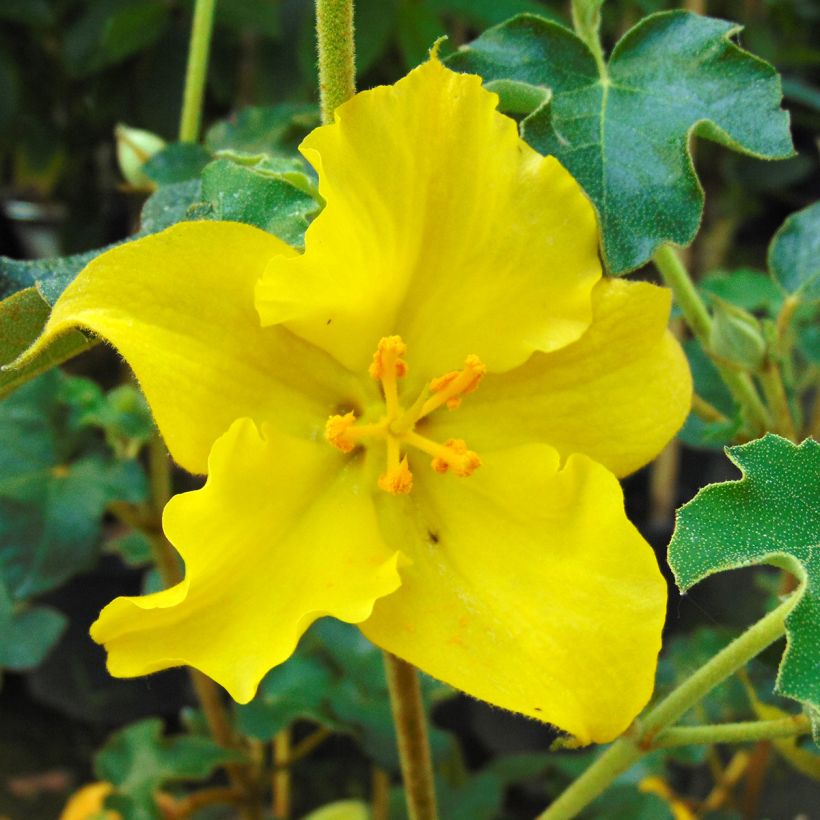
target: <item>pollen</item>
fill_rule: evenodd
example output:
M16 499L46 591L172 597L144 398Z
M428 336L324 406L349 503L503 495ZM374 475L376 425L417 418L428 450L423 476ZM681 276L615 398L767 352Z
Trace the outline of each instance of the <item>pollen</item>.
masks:
M394 495L410 494L414 482L407 455L409 449L421 451L431 457L431 467L437 474L449 473L458 477L469 477L481 464L481 458L461 439L450 439L442 444L417 433L415 427L419 421L444 405L451 411L459 407L464 396L476 390L487 370L478 356L472 354L466 357L463 368L432 379L413 403L405 408L400 401L397 380L407 374L406 354L408 348L399 335L381 338L368 371L370 376L380 382L384 401L383 413L378 422L364 424L351 412L331 416L325 424L325 439L344 453L351 453L356 446L368 439L381 439L385 445L385 468L376 483L383 490Z
M327 420L324 433L325 439L344 453L348 453L352 451L356 445L356 442L348 436L350 429L356 422L356 416L352 411L342 415L333 415Z
M378 486L382 489L394 495L411 493L413 485L413 477L409 468L407 456L404 456L398 464L380 476L378 480Z
M368 371L371 377L377 380L392 376L400 378L405 377L408 368L402 357L406 354L407 348L401 337L396 335L382 338L379 343Z
M445 473L451 469L453 474L460 477L468 477L482 464L478 455L474 451L469 450L463 439L451 439L442 444L442 453L434 457L431 463L432 468L439 473Z
M479 385L486 372L486 367L477 355L471 354L466 358L463 370L453 371L433 379L428 386L433 395L424 406L422 415L425 415L442 405L446 405L449 410L455 410L460 406L463 396L474 391Z

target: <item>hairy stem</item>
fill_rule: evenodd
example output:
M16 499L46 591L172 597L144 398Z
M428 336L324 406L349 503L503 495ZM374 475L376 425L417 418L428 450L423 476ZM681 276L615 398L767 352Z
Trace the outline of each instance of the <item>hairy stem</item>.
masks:
M323 123L333 122L333 113L337 107L355 94L355 58L353 0L316 0L316 21L320 100L322 119Z
M425 715L417 669L388 652L383 652L394 723L396 728L401 765L409 816L410 820L435 820L437 814L434 781Z
M539 820L569 820L597 797L621 774L652 749L661 732L702 699L706 694L783 635L786 617L796 603L796 597L792 596L756 623L711 659L649 711L632 730L614 743L539 816Z
M707 353L710 354L710 340L712 321L709 313L684 265L675 251L670 245L663 245L654 253L653 260L665 284L671 289L687 323ZM729 368L718 362L714 362L718 372L742 410L753 435L761 434L770 429L773 424L768 410L762 401L753 381L749 374Z
M191 33L181 116L179 130L179 141L184 142L196 142L199 137L202 107L216 0L196 0Z
M811 729L808 717L803 714L781 719L670 728L661 732L652 743L653 748L665 748L699 744L703 745L721 743L740 743L797 736L808 733Z
M797 429L791 411L783 382L781 370L776 361L770 360L766 365L761 375L761 381L768 404L774 414L775 426L775 431L794 442L797 442L798 436Z

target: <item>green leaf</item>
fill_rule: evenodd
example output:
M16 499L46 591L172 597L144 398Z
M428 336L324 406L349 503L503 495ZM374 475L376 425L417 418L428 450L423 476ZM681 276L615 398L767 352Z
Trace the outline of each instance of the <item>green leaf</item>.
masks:
M319 210L319 203L305 191L295 186L282 175L239 165L227 159L220 159L209 164L202 174L202 198L211 206L211 214L214 219L238 221L253 225L274 234L292 246L301 246L310 218Z
M714 271L705 276L699 283L699 288L706 293L707 301L715 296L732 304L751 312L759 312L769 317L775 317L783 302L783 293L766 273L746 268L732 271Z
M50 650L59 639L66 627L68 622L64 615L51 607L41 606L32 607L25 603L21 604L13 601L1 579L0 582L0 670L23 671L34 668L40 664Z
M14 361L40 334L51 310L35 288L25 288L0 302L0 367ZM58 339L22 368L11 370L0 369L0 399L31 379L91 347L94 343L78 331L71 331Z
M153 798L154 793L165 783L181 780L206 778L221 764L244 760L241 753L224 749L208 738L190 736L162 737L162 720L151 718L131 725L111 736L105 745L97 754L94 761L96 777L115 785L115 793L106 800L106 806L121 811L128 820L158 820L161 816Z
M786 619L787 648L780 665L776 686L776 692L803 703L812 713L820 709L820 578L820 504L820 444L810 439L798 446L776 435L769 435L744 445L727 449L728 456L743 472L742 480L707 486L678 511L675 531L669 546L669 562L679 588L684 592L700 580L714 573L755 564L769 564L786 569L798 578L797 601Z
M242 734L261 740L271 740L278 732L292 724L296 719L309 719L322 723L326 722L326 707L334 681L334 676L326 664L311 656L296 655L285 663L271 670L262 682L258 694L249 704L236 707L237 727Z
M115 460L101 445L93 433L72 429L69 408L60 397L67 377L56 371L51 371L22 387L0 405L0 438L5 444L0 450L0 577L4 578L13 598L22 599L57 587L70 577L91 567L98 554L101 522L105 509L111 501L122 500L136 503L144 500L147 490L144 473L136 462Z
M768 251L768 264L773 279L790 295L796 295L807 301L820 300L820 200L804 209L788 217L773 238Z
M197 143L177 142L169 144L148 159L141 168L142 172L158 185L168 185L182 182L196 178L211 159L210 152Z
M0 299L4 299L8 296L25 288L36 287L48 304L53 305L61 293L85 265L98 255L115 245L105 247L82 253L64 257L26 261L0 256Z
M283 103L274 106L244 108L233 117L215 124L206 132L205 145L213 152L225 150L239 151L250 154L266 154L271 156L290 155L304 136L320 123L317 106L305 104Z
M535 16L522 15L488 31L446 61L455 69L481 74L487 81L512 80L551 89L552 100L536 109L522 123L522 136L541 153L555 155L581 184L598 210L604 258L610 272L618 274L637 268L665 241L688 246L698 230L703 206L703 193L695 174L687 143L691 134L711 139L735 150L760 158L782 158L793 154L787 113L779 108L782 90L775 69L733 44L730 38L741 30L737 25L679 10L648 16L625 34L617 44L601 76L592 52L578 36L560 25Z
M70 406L69 420L74 428L93 427L101 429L105 434L107 443L119 458L134 458L143 445L153 437L155 430L154 423L145 399L136 386L129 384L119 386L106 393L94 382L87 379L73 378L65 381L59 397Z
M202 199L200 178L197 178L162 186L147 199L142 210L140 220L141 229L139 236L158 232L172 225L189 218L193 209Z
M110 540L105 545L105 552L118 554L127 566L140 568L152 563L153 557L150 542L145 534L137 530L132 530L124 535Z
M93 3L84 4L84 13L66 29L63 40L63 55L65 64L71 74L77 77L87 77L111 65L118 63L155 43L165 30L169 19L168 6L161 0L97 0Z

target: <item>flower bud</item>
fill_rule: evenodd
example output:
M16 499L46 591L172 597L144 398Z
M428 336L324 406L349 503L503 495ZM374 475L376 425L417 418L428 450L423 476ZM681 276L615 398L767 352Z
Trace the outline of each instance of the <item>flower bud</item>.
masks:
M760 323L757 318L750 313L724 300L714 299L714 312L709 344L711 352L718 358L734 366L753 371L759 369L763 363L767 352L767 346Z
M123 177L129 184L135 188L143 190L153 190L156 186L150 178L141 171L143 164L166 145L165 141L157 135L148 131L129 127L119 123L115 129L116 146L118 163Z

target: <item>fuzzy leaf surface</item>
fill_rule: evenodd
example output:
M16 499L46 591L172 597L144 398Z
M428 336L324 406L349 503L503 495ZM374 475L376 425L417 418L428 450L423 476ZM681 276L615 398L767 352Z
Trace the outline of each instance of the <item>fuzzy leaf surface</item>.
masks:
M820 300L820 200L802 210L789 216L775 235L769 248L768 261L770 272L775 281L790 295L794 294L806 301Z
M704 137L751 156L773 159L793 154L788 114L780 108L781 86L775 68L736 46L731 39L741 28L733 23L675 10L646 17L624 35L600 72L591 50L577 35L559 24L531 15L520 15L488 31L447 59L453 69L480 74L486 81L511 80L551 90L552 97L522 120L522 135L538 152L555 155L580 183L597 208L602 234L602 252L609 271L618 275L643 265L663 242L689 245L699 228L704 199L688 147L690 134Z
M0 302L0 367L14 361L39 335L49 315L49 306L35 288L24 288ZM33 360L21 368L10 370L0 370L0 398L41 373L54 367L90 347L94 343L78 331L72 331L56 341Z
M815 717L820 709L820 523L820 444L810 438L798 446L776 435L768 434L763 438L726 450L730 459L743 472L743 479L707 486L678 511L675 531L669 546L669 562L679 588L684 592L701 580L717 572L758 564L768 564L783 568L795 575L799 582L796 603L786 619L787 648L780 664L775 691L801 703Z

